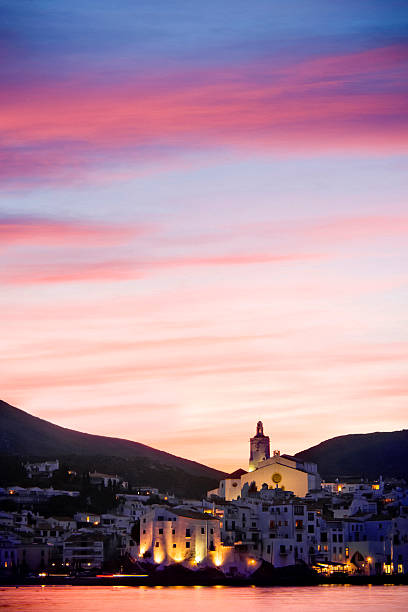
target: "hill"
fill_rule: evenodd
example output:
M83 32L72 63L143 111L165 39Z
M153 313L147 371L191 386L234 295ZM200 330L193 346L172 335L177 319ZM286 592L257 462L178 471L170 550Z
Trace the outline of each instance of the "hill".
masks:
M38 459L57 458L68 463L74 469L85 471L94 469L107 473L118 473L133 484L157 487L161 490L172 491L181 495L200 496L207 490L215 487L224 474L219 471L193 461L187 460L133 441L122 439L88 434L61 427L27 413L0 400L0 456L19 456L25 459Z
M365 477L371 479L378 478L380 474L385 477L408 478L408 430L390 432L378 432L366 434L352 434L335 437L298 453L295 456L307 461L317 462L321 477L329 481L336 477Z

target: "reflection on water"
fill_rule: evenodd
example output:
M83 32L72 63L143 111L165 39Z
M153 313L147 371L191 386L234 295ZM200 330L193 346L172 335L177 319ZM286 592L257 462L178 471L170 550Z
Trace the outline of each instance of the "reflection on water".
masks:
M150 612L160 612L164 610L190 612L247 612L251 610L258 612L349 612L362 609L366 612L397 612L408 611L408 586L360 586L332 585L334 586L271 588L248 587L242 588L220 587L79 587L63 586L0 588L0 609L16 612L102 612L128 612L138 610Z

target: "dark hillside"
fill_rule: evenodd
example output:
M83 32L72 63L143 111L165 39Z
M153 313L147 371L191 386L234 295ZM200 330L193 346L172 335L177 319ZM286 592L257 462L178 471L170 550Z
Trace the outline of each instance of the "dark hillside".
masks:
M75 468L83 470L92 469L109 473L117 473L126 478L133 484L148 485L185 495L196 495L216 486L223 473L193 461L187 460L133 441L83 433L61 427L31 415L0 400L0 455L17 456L40 459L57 458L67 461Z
M371 479L378 478L379 476L401 478L408 480L408 429L394 432L380 432L365 434L353 434L336 437L325 441L317 445L296 454L299 458L317 463L321 476L326 480L330 480L336 477L363 477Z

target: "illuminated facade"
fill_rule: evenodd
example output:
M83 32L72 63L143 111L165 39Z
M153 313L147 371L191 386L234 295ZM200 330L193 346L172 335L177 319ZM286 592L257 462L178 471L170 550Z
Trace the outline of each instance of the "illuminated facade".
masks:
M140 556L152 560L158 564L184 563L193 567L205 562L219 567L223 561L219 519L209 514L205 514L188 509L156 506L141 519L140 528Z

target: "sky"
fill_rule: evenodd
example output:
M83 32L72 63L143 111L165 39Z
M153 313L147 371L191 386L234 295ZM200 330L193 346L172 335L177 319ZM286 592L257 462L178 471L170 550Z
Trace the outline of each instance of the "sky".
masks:
M406 429L408 412L408 169L408 3L395 0L298 1L148 2L101 0L3 0L0 5L1 48L0 81L0 398L37 416L72 429L134 440L228 471L247 466L250 438L261 419L272 447L291 454L340 434Z

